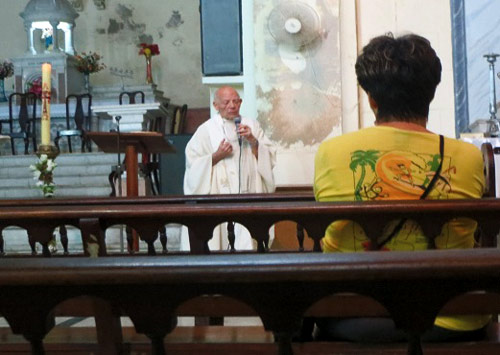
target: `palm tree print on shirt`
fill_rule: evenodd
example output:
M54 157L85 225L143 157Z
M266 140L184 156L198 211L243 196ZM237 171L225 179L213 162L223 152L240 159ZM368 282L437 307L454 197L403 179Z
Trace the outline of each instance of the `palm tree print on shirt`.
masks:
M377 150L370 150L366 151L358 150L353 152L351 156L351 162L349 166L354 175L359 166L361 169L361 174L355 188L355 201L362 201L361 190L362 192L363 184L366 174L366 165L369 165L373 173L375 170L375 166L380 152Z

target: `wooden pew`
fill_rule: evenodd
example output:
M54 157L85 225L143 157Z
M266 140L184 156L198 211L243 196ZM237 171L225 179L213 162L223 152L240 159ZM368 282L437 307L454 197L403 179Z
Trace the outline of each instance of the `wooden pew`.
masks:
M272 201L256 202L248 201L221 203L157 203L163 199L140 200L124 198L108 202L104 200L94 203L84 200L55 200L51 203L36 202L16 205L11 203L0 204L0 230L8 226L16 225L26 229L32 240L42 244L45 256L50 256L47 245L55 228L61 225L72 225L81 229L85 255L89 255L90 246L96 246L98 255L106 256L105 231L108 227L119 224L124 224L134 228L148 245L148 254L155 255L154 243L158 237L158 230L168 223L182 224L190 228L201 243L207 243L215 226L224 222L231 221L243 224L247 228L254 239L261 243L267 242L269 228L279 221L292 220L303 226L314 241L314 250L320 251L320 241L327 226L334 221L340 219L354 220L364 228L369 238L374 239L380 234L388 221L403 218L413 219L420 224L425 235L431 238L437 235L445 222L457 216L473 218L478 222L484 235L483 246L493 246L498 228L497 221L500 209L500 200L494 199L466 200L392 201L321 203L310 201Z
M383 279L384 271L391 275L393 253L375 253L379 259L372 259L364 253L327 255L307 253L282 254L278 253L220 255L169 255L159 258L131 257L99 258L96 265L84 258L54 258L36 259L0 258L0 286L9 289L17 269L17 278L23 279L29 294L43 294L37 305L25 306L21 298L13 297L22 293L16 286L16 293L5 293L5 298L0 298L0 313L13 319L11 325L14 332L22 334L32 342L34 351L41 348L41 340L51 325L47 320L48 312L65 299L87 294L98 296L114 302L113 308L118 308L133 319L138 332L149 334L158 352L161 347L163 336L173 329L173 325L157 324L165 321L163 310L154 309L150 300L124 302L92 290L109 288L103 285L88 287L79 283L81 275L86 273L85 265L92 265L93 274L87 276L104 284L110 282L118 290L126 288L117 286L125 281L113 281L115 274L106 273L116 262L118 274L126 264L127 273L138 278L137 282L155 284L150 286L129 284L127 289L137 288L146 295L160 293L169 318L173 323L176 308L189 298L204 294L223 294L245 301L262 318L266 328L274 332L280 344L280 353L290 353L290 337L296 329L298 319L305 315L319 315L307 310L313 303L333 293L356 292L373 297L382 304L402 328L414 333L429 325L429 319L419 325L408 324L398 318L413 312L400 310L401 305L386 304L398 301L397 295L406 296L411 284L416 299L420 299L420 289L413 278L428 271L429 265L421 265L422 260L410 259L424 254L417 252L404 256L409 264L403 269L409 272L410 281L405 280L404 271L399 275L401 282L408 290L399 290L393 281ZM388 220L410 217L420 223L427 236L436 235L445 221L458 216L476 219L484 232L483 246L494 246L500 223L500 200L495 199L444 201L401 201L362 203L319 203L308 201L294 201L254 202L255 196L245 196L247 200L224 203L210 203L208 197L198 197L201 203L182 203L158 199L80 200L27 201L17 204L6 202L0 203L0 226L19 225L26 228L40 244L46 243L54 228L62 224L71 224L81 228L88 244L95 243L92 236L104 247L99 254L106 255L103 233L108 226L116 224L128 224L136 228L143 239L153 241L157 236L157 227L169 223L180 223L195 229L201 241L210 239L210 232L217 223L229 220L243 223L255 238L262 240L266 237L269 226L281 220L292 220L302 224L317 244L329 223L337 219L350 219L359 222L371 237L376 237ZM254 301L247 299L247 292L233 290L205 285L194 286L198 276L192 277L190 272L202 272L212 262L215 269L211 269L209 278L224 280L224 273L253 271L248 276L240 275L240 284L234 283L232 287L243 290L254 287L252 273L271 283L282 295L294 295L292 303L285 302L293 311L294 316L274 312L275 305L260 294ZM485 261L498 256L496 249L491 250L477 251L428 251L430 260L438 266L443 257L453 270L475 268L474 264L467 264L470 257L485 256ZM429 314L435 315L448 299L463 292L479 290L497 291L495 287L490 288L468 279L467 287L442 291L432 292L427 288L422 289L423 304L418 309L429 305ZM188 293L189 297L164 294L156 278L149 278L148 273L155 274L157 268L163 270L180 268L188 284L169 284L170 291L195 288L198 293ZM358 274L350 272L358 263L368 269L379 269L382 279L378 293L351 286ZM294 276L307 271L312 283L315 279L321 286L298 282L314 296L304 296L299 291L288 289L288 282L294 284L302 279ZM342 287L332 289L322 277L330 274L332 265L342 265L334 274L344 273ZM446 274L455 280L470 277L470 273L454 272L447 270ZM77 291L58 284L61 279L73 286L70 275L77 277ZM469 307L465 309L480 312L497 312L498 308ZM54 286L60 296L46 293L45 280ZM433 297L441 294L439 307L427 302L426 297ZM39 278L29 271L31 263L38 265ZM28 313L40 318L24 324ZM317 269L316 260L323 261L324 270ZM159 333L149 329L149 323L157 325ZM287 326L282 329L281 317L285 317ZM337 264L347 258L350 265ZM132 303L137 304L138 309L132 310ZM468 257L460 259L463 252ZM496 270L491 276L497 275L500 271ZM278 270L274 279L275 265ZM287 275L285 281L278 279ZM457 312L464 311L459 306ZM221 259L224 266L218 265ZM477 273L483 272L480 266Z
M130 317L139 333L144 333L152 340L153 354L164 354L163 337L175 328L177 309L183 302L198 296L210 294L224 295L243 302L261 317L266 329L273 332L276 338L275 351L279 354L293 354L292 335L298 331L303 315L367 315L360 309L352 308L340 313L334 309L326 312L333 304L328 298L337 294L336 302L347 293L355 293L374 299L383 307L374 314L389 314L399 327L410 333L409 354L420 354L418 335L432 326L434 318L447 302L460 295L473 291L500 292L500 251L492 248L483 249L410 252L380 252L333 254L291 253L241 254L155 257L137 256L95 258L0 258L0 311L7 319L14 333L22 334L30 341L34 354L43 354L42 339L52 326L51 313L55 306L67 299L85 295L104 300ZM487 303L480 292L471 295L478 304L471 308L469 303L451 303L446 313L490 313L498 311L499 302Z

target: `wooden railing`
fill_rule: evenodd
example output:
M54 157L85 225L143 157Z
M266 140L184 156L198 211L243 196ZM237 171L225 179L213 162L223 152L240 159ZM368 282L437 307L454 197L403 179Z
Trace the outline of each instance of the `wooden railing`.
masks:
M98 258L0 258L0 313L7 318L14 333L24 335L31 343L34 354L43 354L42 340L53 325L52 310L65 300L84 295L103 299L110 307L131 318L137 331L150 336L155 354L163 354L163 337L175 327L176 311L184 302L201 295L224 295L242 301L260 316L266 328L275 334L279 354L292 354L291 335L298 331L302 317L324 315L321 310L335 309L336 302L316 305L332 295L355 293L370 297L379 302L400 328L411 336L410 353L419 354L418 335L431 326L437 313L453 298L470 291L500 292L500 251L491 247L481 249L414 252L383 252L332 254L304 253L243 253L204 255L126 256ZM443 224L454 217L468 217L477 220L482 234L482 246L495 246L500 224L500 199L467 200L316 203L308 193L303 198L284 196L267 196L267 202L257 195L233 196L198 196L190 198L162 198L0 201L0 229L14 225L26 228L32 240L44 245L45 255L49 255L47 244L55 228L61 225L73 225L82 231L84 250L81 254L90 254L89 250L98 249L97 255L106 256L105 230L110 226L123 223L134 228L149 247L148 254L154 254L153 242L158 238L158 229L166 224L175 223L186 225L202 245L210 239L213 228L222 222L231 221L242 223L259 242L267 242L269 227L281 221L294 221L303 226L317 246L329 224L338 219L354 220L362 226L369 238L377 238L388 221L403 218L415 220L429 238L438 234ZM499 312L498 303L478 306L471 302L447 310L451 313L473 312L478 313ZM356 314L356 309L344 309L342 314Z
M319 252L321 239L327 226L334 221L340 219L347 219L355 221L361 225L370 239L378 238L388 221L403 218L413 219L420 224L425 235L431 237L438 235L444 223L457 216L474 218L479 224L484 237L483 246L493 246L498 232L498 218L500 211L500 199L463 200L395 201L319 203L312 201L312 196L308 193L301 195L234 195L158 198L141 198L89 199L0 201L0 231L9 226L18 226L26 229L32 243L36 242L42 244L44 256L49 256L48 243L56 227L63 225L70 225L80 229L82 236L85 254L89 256L89 250L98 250L98 255L106 256L105 230L114 225L126 225L136 230L141 238L148 246L148 254L155 255L154 243L158 237L158 231L167 224L173 223L185 225L191 230L193 240L198 241L198 245L191 243L194 253L204 253L208 249L204 247L211 237L214 227L224 222L231 221L243 224L260 245L267 244L269 228L278 222L288 220L294 221L303 227L314 241L314 250Z
M18 226L27 229L31 249L35 254L35 243L41 243L44 256L50 256L48 243L56 227L70 225L77 227L81 230L84 246L84 252L88 255L88 244L90 231L95 230L93 245L99 244L99 255L106 255L106 247L104 239L104 230L110 226L112 222L101 225L95 225L96 218L74 218L73 214L71 218L64 218L56 211L69 211L70 209L85 210L91 214L95 206L95 212L108 210L119 211L145 209L167 205L174 205L171 209L176 209L175 205L198 205L237 203L304 201L315 201L311 191L289 193L287 192L271 194L212 195L203 195L158 197L115 198L55 199L11 200L0 200L0 211L18 211L17 217L8 221L0 217L0 253L4 252L2 230L9 226ZM44 212L52 211L54 213L44 220L52 219L52 223L44 224L44 228L40 229L35 226L28 228L30 224L27 220L19 223L26 210ZM163 232L162 226L158 226L159 230L143 232L143 236L147 235L148 253L152 255L156 254L154 243L159 231ZM67 249L67 240L64 227L64 231L61 236L63 246ZM204 246L200 245L194 251L198 253L203 252ZM164 238L161 243L166 246L166 236L159 235ZM104 217L101 213L99 219L104 222ZM37 219L38 212L34 212L34 218ZM125 220L124 224L132 226Z
M136 256L97 258L0 258L0 312L8 321L14 334L21 334L32 343L33 354L43 354L42 340L53 325L52 310L62 301L84 295L101 299L131 318L138 333L146 334L152 340L153 354L164 354L163 338L176 326L176 309L186 301L202 295L224 295L243 302L260 316L266 329L273 332L277 341L276 354L293 354L291 338L299 329L304 315L319 315L308 310L321 300L336 294L355 293L370 297L379 302L400 328L410 334L409 354L420 354L418 336L432 325L435 317L448 301L468 291L500 292L500 251L492 249L412 252L382 252L331 254L298 253L270 254L238 254L155 257ZM473 312L484 313L498 311L498 304L487 304L479 297L477 307L456 308L449 313ZM364 310L350 308L351 314L362 314ZM321 315L336 314L332 311Z

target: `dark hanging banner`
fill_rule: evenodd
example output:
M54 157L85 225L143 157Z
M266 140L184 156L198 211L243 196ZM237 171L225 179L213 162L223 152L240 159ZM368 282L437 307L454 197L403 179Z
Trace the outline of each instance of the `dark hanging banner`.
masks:
M201 35L202 53L202 67L203 75L210 76L241 75L243 73L242 52L241 7L241 0L200 0Z

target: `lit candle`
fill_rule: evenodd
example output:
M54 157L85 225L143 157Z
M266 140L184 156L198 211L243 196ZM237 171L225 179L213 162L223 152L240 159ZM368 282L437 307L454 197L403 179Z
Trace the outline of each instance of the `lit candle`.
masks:
M50 110L51 88L51 64L45 62L42 66L42 100L41 123L41 145L50 145Z

